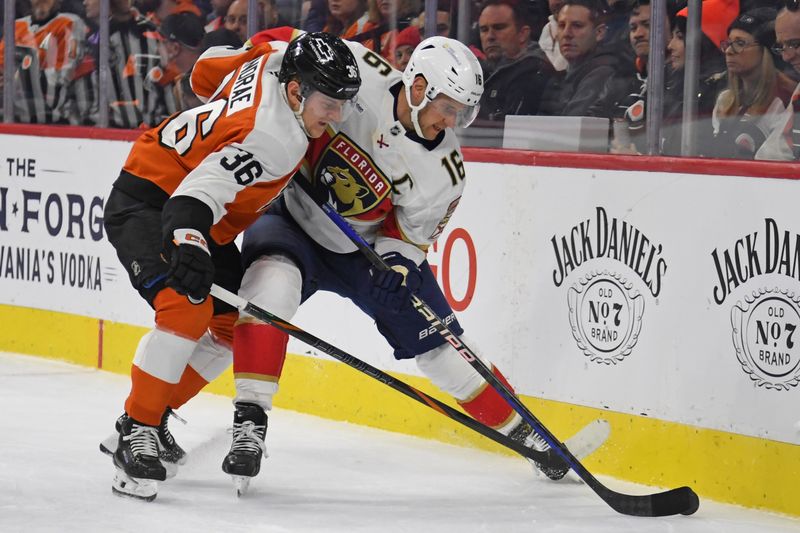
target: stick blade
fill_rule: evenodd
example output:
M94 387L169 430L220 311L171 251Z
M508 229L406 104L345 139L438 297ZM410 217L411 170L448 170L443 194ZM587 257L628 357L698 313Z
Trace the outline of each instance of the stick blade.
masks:
M651 517L670 516L679 514L690 515L696 512L699 508L699 498L691 488L685 486L659 493L643 496L626 495L618 493L609 494L603 498L613 509L622 514L633 516Z

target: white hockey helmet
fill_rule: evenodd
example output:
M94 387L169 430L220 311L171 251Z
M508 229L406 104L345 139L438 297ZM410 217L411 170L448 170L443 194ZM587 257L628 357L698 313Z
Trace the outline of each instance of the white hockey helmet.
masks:
M464 105L456 118L456 126L462 128L469 126L478 113L480 99L483 93L483 76L482 69L476 57L467 46L456 40L440 36L433 36L422 41L415 49L401 77L405 86L406 97L411 108L412 122L418 135L423 136L418 121L418 112L439 95L443 94ZM411 86L418 75L423 76L428 83L424 100L417 107L411 103Z

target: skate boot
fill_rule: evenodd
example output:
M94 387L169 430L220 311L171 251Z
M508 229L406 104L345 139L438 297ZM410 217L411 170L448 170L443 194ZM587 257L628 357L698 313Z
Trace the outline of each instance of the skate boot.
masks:
M168 427L168 422L169 416L173 416L184 424L187 423L170 408L167 408L158 427L159 447L159 457L167 472L167 479L174 477L178 471L178 466L186 463L186 453L182 448L175 440ZM128 417L127 413L123 413L117 420L115 424L115 432L100 443L99 447L100 451L110 456L116 451L121 425Z
M527 422L523 421L509 433L509 438L527 447L546 453L548 458L544 461L536 461L529 458L537 473L541 472L551 480L560 480L569 472L570 467L549 445Z
M148 426L140 423L127 416L120 424L120 431L117 447L112 457L117 470L111 490L116 494L148 501L152 501L157 496L157 481L164 481L166 477L166 470L159 460L158 428L154 426Z
M232 444L229 452L222 464L222 470L226 473L231 475L237 490L237 496L241 496L246 493L251 479L259 473L262 455L267 458L266 446L264 441L267 425L267 414L261 406L252 403L238 402L235 405L234 422L232 432Z

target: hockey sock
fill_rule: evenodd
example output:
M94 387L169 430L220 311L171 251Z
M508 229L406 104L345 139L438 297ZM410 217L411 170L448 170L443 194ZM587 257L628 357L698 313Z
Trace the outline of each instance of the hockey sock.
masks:
M131 418L143 424L154 426L158 426L167 405L168 400L172 395L175 385L158 378L133 365L131 371L131 377L132 385L131 392L125 403L125 410Z
M506 428L514 420L516 413L505 399L492 387L485 381L478 390L467 399L458 401L462 408L475 419L490 427L497 429ZM494 366L492 370L494 375L513 392L513 389L501 372Z
M174 410L176 410L198 394L209 382L200 375L191 365L187 365L179 383L174 387L170 401L168 402L168 406Z
M272 403L272 397L277 391L278 385L286 355L286 348L288 341L288 335L271 326L250 322L241 322L234 327L234 376L237 390L236 401L251 402L260 405L265 409L271 409Z
M232 351L233 325L238 315L237 313L226 313L212 317L209 329L198 342L181 377L180 381L176 387L168 405L173 409L177 409L200 392L206 385L215 379L230 366L232 359Z

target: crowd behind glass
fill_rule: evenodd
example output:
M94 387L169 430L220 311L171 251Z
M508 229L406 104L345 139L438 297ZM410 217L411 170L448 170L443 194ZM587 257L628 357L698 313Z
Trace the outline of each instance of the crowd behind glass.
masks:
M3 107L14 111L4 122L143 128L155 125L170 114L199 104L187 80L196 58L211 45L241 46L254 31L282 26L325 31L365 44L401 71L426 32L461 38L483 63L485 87L478 119L470 131L461 132L464 145L513 146L506 139L513 123L523 135L545 139L596 137L585 145L595 151L625 154L693 155L737 159L796 160L800 155L800 0L703 0L698 45L687 46L689 11L685 0L546 0L438 0L288 0L15 0L14 29L14 53L4 50L11 40L4 35L0 59L12 57L14 63L0 71L0 85L11 84L3 93L13 100ZM99 26L101 2L109 14L107 53L102 53ZM650 33L663 20L663 49L655 56ZM661 113L656 129L648 118L648 98L657 99ZM693 98L691 129L686 129L685 96ZM693 142L688 153L681 137L691 130ZM436 8L435 21L425 21L425 7ZM532 139L529 148L560 149L557 143L538 146ZM697 50L688 69L687 51ZM107 76L97 67L108 60ZM657 82L657 93L648 82L649 76Z

